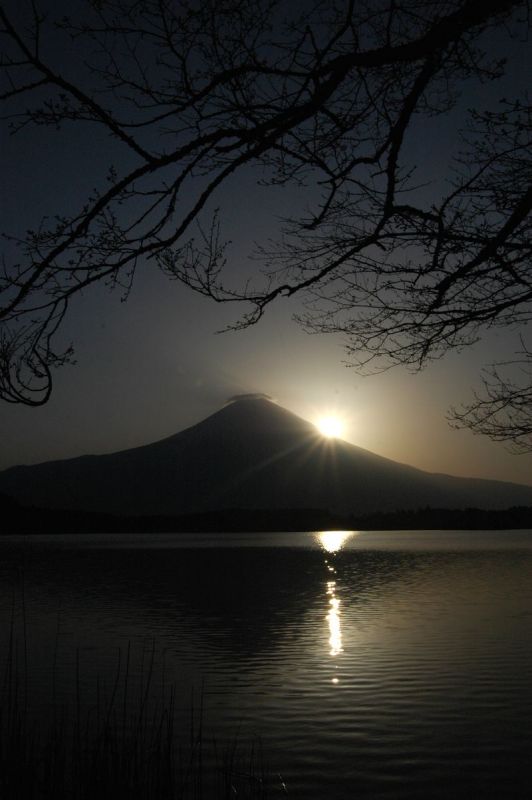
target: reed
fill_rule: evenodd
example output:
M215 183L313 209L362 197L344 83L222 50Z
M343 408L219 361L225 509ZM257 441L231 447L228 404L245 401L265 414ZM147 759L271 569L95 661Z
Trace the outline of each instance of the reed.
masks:
M229 742L216 742L206 731L204 720L204 692L191 698L188 725L177 724L182 715L176 714L176 686L154 680L155 646L142 659L141 670L133 673L130 644L124 654L118 650L116 670L110 686L96 677L94 696L86 697L86 682L81 682L84 669L80 652L76 652L73 696L66 702L59 702L56 689L56 656L50 695L45 714L31 705L29 689L32 679L24 618L22 640L16 636L13 612L6 643L0 701L0 797L5 800L166 800L262 800L287 796L282 778L268 776L260 741L244 744L237 735Z

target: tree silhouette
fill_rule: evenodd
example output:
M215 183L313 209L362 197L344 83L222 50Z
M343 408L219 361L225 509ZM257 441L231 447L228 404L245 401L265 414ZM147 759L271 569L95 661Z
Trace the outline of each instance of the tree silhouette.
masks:
M125 154L72 216L57 216L17 241L21 258L5 262L1 279L0 395L8 401L37 405L47 401L52 387L52 369L72 356L53 345L73 296L98 282L127 291L139 259L155 261L165 273L217 301L247 304L234 327L253 325L277 297L303 294L307 305L300 321L313 331L346 333L351 358L360 368L381 369L397 363L418 368L449 350L474 343L487 326L525 325L531 319L532 281L530 270L531 107L523 97L471 112L461 148L448 166L446 190L429 191L415 172L416 154L410 138L424 120L454 111L460 91L473 78L486 82L504 75L505 63L486 56L482 44L492 28L505 32L511 57L512 40L527 35L527 3L522 0L351 0L295 3L292 11L273 0L214 0L173 3L169 0L94 0L80 4L73 18L54 22L32 2L30 16L21 22L21 12L0 8L2 99L13 133L29 126L99 126ZM259 246L245 287L227 285L224 271L226 247L220 231L221 214L212 211L219 189L234 175L256 164L268 184L309 187L307 206L287 220L277 243ZM502 375L500 366L473 407L455 412L455 423L532 448L531 383L527 369L524 386ZM49 34L74 37L79 63L60 70L43 55ZM507 418L517 391L521 393L519 434ZM492 419L490 403L497 406L497 430L480 419Z

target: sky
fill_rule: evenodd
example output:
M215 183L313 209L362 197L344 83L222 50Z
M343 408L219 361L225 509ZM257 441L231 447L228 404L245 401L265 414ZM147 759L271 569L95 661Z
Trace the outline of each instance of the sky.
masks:
M299 298L279 300L256 326L239 332L216 333L237 318L235 307L215 304L160 274L152 264L141 264L127 303L100 287L75 301L65 333L65 341L74 341L77 362L56 372L55 387L48 405L37 409L0 403L0 468L92 453L114 452L164 438L198 422L221 407L231 395L262 391L293 412L313 422L325 414L337 414L345 421L345 439L380 455L433 472L532 483L532 456L516 455L482 437L450 428L445 418L449 407L470 400L482 366L513 347L506 332L493 332L464 353L452 353L416 375L399 368L377 376L362 377L344 363L346 358L341 337L307 334L291 318L301 308ZM41 216L79 202L85 190L91 188L94 171L112 159L112 145L77 131L26 130L12 138L2 129L0 165L8 187L1 200L2 231L22 230L34 226ZM245 276L250 267L247 254L255 239L262 239L274 229L276 215L300 200L295 192L279 189L266 193L257 186L257 175L249 172L225 187L218 200L224 231L233 241L229 266L232 276ZM429 122L412 142L426 176L437 172L461 121L455 114L442 126L441 120ZM522 81L526 56L518 56L516 70Z

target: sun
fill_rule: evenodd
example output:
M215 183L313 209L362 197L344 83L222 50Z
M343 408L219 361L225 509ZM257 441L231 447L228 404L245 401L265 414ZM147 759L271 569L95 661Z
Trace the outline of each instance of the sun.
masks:
M320 418L317 422L317 427L322 435L328 438L341 438L344 432L344 424L340 417L329 415Z

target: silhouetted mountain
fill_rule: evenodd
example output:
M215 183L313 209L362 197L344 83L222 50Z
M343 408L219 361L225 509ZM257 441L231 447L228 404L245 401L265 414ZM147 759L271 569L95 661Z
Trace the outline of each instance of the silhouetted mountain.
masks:
M202 422L164 440L140 447L107 455L91 456L11 468L0 473L0 491L25 504L44 508L77 509L125 515L172 515L214 511L221 509L326 509L339 514L363 514L425 507L458 509L472 507L493 509L532 505L532 487L503 482L461 478L429 473L384 458L340 440L324 439L311 424L263 397L247 396L235 400Z

